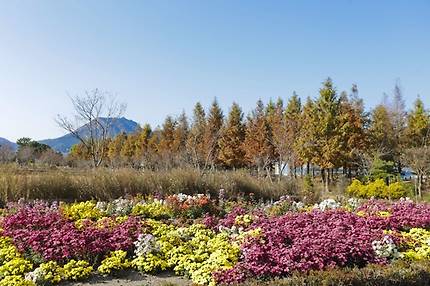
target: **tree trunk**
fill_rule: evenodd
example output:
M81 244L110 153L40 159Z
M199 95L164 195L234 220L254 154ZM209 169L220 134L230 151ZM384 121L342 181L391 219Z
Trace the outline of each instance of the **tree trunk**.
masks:
M421 200L422 196L422 190L421 192L422 186L423 176L424 175L420 174L418 176L418 196Z

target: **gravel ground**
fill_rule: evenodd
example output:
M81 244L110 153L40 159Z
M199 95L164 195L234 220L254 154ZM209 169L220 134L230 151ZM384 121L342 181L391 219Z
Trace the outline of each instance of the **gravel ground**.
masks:
M157 275L146 275L140 274L136 272L130 272L121 277L116 278L112 277L94 276L89 279L83 282L76 282L72 283L70 282L62 283L61 286L175 286L188 286L193 285L191 281L185 278L177 276L171 273L161 273Z

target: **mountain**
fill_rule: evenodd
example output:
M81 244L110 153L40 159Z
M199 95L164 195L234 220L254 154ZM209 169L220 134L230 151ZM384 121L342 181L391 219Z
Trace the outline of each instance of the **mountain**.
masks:
M65 135L58 138L41 140L38 142L48 145L55 150L62 153L68 153L73 145L78 144L79 140L75 138L71 133ZM127 133L132 133L136 131L140 128L139 124L134 121L122 117L116 119L111 127L110 134L113 137L123 132ZM85 137L88 132L88 128L84 125L77 130L81 137ZM109 118L100 118L100 121L106 124L111 120L115 119Z
M13 150L16 150L17 148L17 144L8 140L4 138L0 137L0 146L8 146L12 147Z

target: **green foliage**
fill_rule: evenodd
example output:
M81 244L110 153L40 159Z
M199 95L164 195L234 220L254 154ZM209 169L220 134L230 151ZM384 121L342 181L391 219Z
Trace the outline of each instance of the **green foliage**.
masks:
M395 175L394 162L390 161L386 161L379 158L375 158L369 171L370 175L370 179L373 180L381 179L386 180L389 178L393 177Z

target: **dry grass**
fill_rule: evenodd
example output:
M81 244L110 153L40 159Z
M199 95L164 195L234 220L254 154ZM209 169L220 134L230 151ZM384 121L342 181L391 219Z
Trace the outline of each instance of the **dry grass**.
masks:
M219 171L202 174L195 169L175 169L165 172L142 171L130 169L28 169L12 165L0 167L0 202L14 201L21 198L30 199L63 200L69 201L90 199L107 200L122 196L139 194L148 195L158 193L162 194L185 193L189 194L206 193L217 195L219 189L224 188L228 197L233 198L239 198L253 193L256 199L275 199L282 195L296 195L298 191L298 184L293 180L271 180L267 178L257 178L244 171Z

